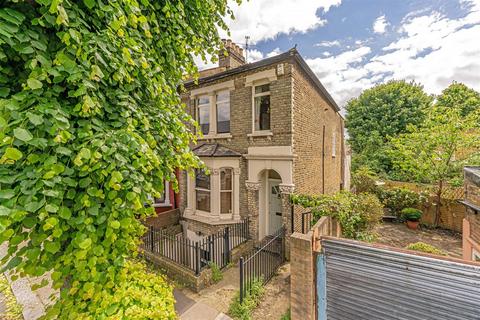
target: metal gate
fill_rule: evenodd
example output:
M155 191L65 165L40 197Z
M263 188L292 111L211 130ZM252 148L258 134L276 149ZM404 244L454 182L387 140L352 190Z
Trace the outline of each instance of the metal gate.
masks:
M480 320L480 265L463 263L455 259L439 259L428 256L414 254L405 250L374 246L353 241L329 238L322 240L322 251L317 260L317 297L318 319L339 320L380 320L391 319L414 320Z

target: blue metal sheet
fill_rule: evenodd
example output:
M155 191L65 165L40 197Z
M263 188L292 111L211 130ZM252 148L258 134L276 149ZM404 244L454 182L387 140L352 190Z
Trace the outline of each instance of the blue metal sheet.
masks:
M317 317L318 320L327 320L327 302L326 297L327 299L326 292L326 271L325 256L322 254L318 254L317 259Z

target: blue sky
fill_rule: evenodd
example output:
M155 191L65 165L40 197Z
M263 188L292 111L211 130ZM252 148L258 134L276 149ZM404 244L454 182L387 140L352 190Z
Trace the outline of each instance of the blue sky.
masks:
M249 63L287 50L295 45L310 66L340 105L344 105L348 99L359 95L361 91L374 85L392 79L414 80L423 84L427 92L437 94L454 80L462 82L480 91L480 0L252 0L244 1L240 7L232 4L237 19L229 22L232 40L243 45L245 36L250 36Z

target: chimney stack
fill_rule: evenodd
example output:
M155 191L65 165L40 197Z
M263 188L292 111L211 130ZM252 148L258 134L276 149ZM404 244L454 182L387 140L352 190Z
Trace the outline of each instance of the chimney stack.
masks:
M229 55L225 55L223 50L220 51L219 56L219 67L224 67L228 70L229 69L235 68L245 64L245 58L243 54L243 48L237 45L229 39L221 39L224 44L225 50Z

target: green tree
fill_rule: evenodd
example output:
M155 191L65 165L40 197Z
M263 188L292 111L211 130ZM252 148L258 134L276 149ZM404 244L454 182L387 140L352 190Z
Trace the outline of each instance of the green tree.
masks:
M443 107L456 108L460 108L462 116L465 116L469 114L474 111L480 110L480 93L468 87L462 83L453 82L450 86L443 90L441 94L437 98L436 105Z
M406 131L406 127L410 124L416 125L421 123L425 117L424 110L432 104L432 98L425 93L422 86L413 82L399 81L390 81L385 84L381 84L365 91L357 98L350 100L347 105L346 125L349 135L349 141L353 152L352 167L353 171L362 166L368 166L377 173L383 173L390 174L392 160L385 151L389 136L395 136Z
M391 149L389 153L393 160L394 167L402 174L404 180L435 184L436 208L434 224L439 225L439 214L442 203L442 196L448 183L455 184L461 179L463 166L478 160L480 144L480 131L476 125L479 113L475 112L464 118L461 108L447 108L436 106L430 109L424 122L420 126L408 125L407 132L391 139Z
M222 17L232 14L225 0L198 1L138 0L103 1L99 0L68 1L64 0L3 0L0 11L0 244L8 240L8 253L2 261L19 276L39 276L51 270L54 286L61 289L61 298L49 311L48 318L73 319L169 319L174 317L171 289L163 290L160 284L143 280L133 283L130 275L140 269L125 262L136 252L144 228L140 220L153 213L153 209L144 206L150 195L157 196L162 192L164 179L175 182L174 170L200 166L200 160L189 150L189 142L196 138L188 128L193 121L185 112L177 92L184 75L196 73L193 55L205 57L221 45L216 27L227 29Z

